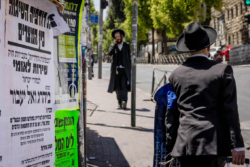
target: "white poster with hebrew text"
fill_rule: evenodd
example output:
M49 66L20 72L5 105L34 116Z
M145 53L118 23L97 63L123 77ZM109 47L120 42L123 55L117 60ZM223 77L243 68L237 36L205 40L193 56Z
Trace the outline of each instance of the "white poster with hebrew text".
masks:
M1 133L0 140L0 167L32 167L30 166L52 167L55 161L55 148L54 144L55 139L54 118L55 116L53 106L55 99L54 67L53 46L53 31L49 19L54 18L51 14L53 6L56 10L56 6L49 0L1 0L0 13L0 67L0 129Z

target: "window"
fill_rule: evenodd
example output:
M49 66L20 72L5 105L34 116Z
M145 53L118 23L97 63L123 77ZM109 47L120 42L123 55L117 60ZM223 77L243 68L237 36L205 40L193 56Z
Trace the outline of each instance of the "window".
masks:
M241 3L240 6L240 13L243 14L243 3Z
M239 32L238 36L239 40L239 45L241 42L241 32Z
M231 10L231 19L233 19L233 7Z
M236 44L240 43L238 41L238 33L236 33Z
M229 35L228 40L228 44L231 44L231 39Z
M238 6L236 4L236 17L238 17Z
M228 18L227 18L229 21L230 17L230 10L228 10L228 16L227 14Z

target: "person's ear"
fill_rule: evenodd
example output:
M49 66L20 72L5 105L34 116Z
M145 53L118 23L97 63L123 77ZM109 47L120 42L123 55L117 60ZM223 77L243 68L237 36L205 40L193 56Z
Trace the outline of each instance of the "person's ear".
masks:
M210 45L207 49L208 52L210 52Z

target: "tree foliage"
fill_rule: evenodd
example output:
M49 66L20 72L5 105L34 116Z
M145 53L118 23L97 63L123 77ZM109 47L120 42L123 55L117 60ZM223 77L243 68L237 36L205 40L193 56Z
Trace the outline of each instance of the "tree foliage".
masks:
M108 16L106 22L107 24L106 25L108 29L114 29L115 27L115 23L118 22L123 23L125 20L126 19L124 11L125 3L124 5L124 0L112 0L112 4L108 13Z
M148 39L148 36L147 36L149 29L150 31L153 27L153 21L150 16L150 1L148 0L138 0L138 41L144 41ZM125 5L125 9L124 9L126 17L126 19L124 23L123 22L124 29L127 33L130 39L132 39L132 8L133 10L132 0L124 0Z
M91 37L92 39L92 50L95 52L97 52L98 48L98 37L99 25L97 24L92 24L91 27L91 31L93 36ZM95 10L94 2L95 1L91 0L91 14L99 14L99 12Z
M221 10L221 8L223 4L222 0L151 0L151 11L150 15L153 20L153 24L155 28L160 28L160 29L164 28L164 24L166 26L165 29L167 37L171 38L175 38L178 36L179 32L184 30L185 26L189 23L193 21L197 21L203 24L205 20L211 18L211 8L214 7L218 10ZM207 10L203 10L201 7L202 4L204 4L207 6ZM210 13L206 13L207 18L204 18L204 12L207 12L210 11Z
M223 5L225 5L222 0L138 0L138 44L143 44L148 38L148 32L154 28L155 29L163 30L168 38L177 38L178 36L190 22L197 21L202 24L208 25L211 19L211 8L215 7L215 9L220 11ZM132 16L133 0L113 0L113 4L104 25L104 30L103 51L107 52L111 43L113 42L111 35L112 30L115 28L120 28L124 30L126 34L126 41L131 43L132 35ZM124 15L117 11L115 10L123 10ZM201 6L206 4L206 10ZM118 3L121 3L121 6L119 7Z

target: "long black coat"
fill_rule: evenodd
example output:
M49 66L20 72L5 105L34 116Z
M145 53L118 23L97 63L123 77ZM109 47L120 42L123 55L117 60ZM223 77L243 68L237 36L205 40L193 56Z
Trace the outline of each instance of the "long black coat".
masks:
M116 90L115 87L115 81L116 73L118 50L119 49L117 44L112 44L110 47L109 51L109 55L114 57L113 58L111 64L111 76L109 85L108 92L111 93ZM128 81L129 81L128 90L129 91L130 91L131 79L131 62L130 51L130 47L128 43L123 42L123 49L122 47L123 56L122 60L123 62L123 66L124 66Z
M173 117L178 117L178 119L171 119L179 121L179 127L172 125L174 129L179 130L172 134L177 134L175 144L172 151L172 156L176 157L190 155L196 156L203 155L210 155L231 156L231 149L245 147L241 133L237 104L237 97L235 80L233 75L233 71L231 66L212 61L204 57L191 57L172 73L169 80L178 98L177 100L178 110L176 111L168 111L168 114L165 119L170 121L165 124L171 124L170 114L172 113ZM167 129L170 125L166 125Z

